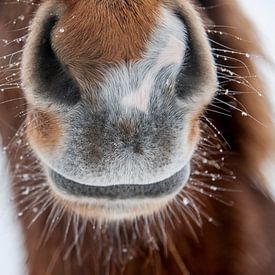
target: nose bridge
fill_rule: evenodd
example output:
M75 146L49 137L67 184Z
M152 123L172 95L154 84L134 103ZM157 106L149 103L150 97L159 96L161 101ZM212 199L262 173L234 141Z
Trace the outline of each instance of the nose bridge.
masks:
M124 60L130 61L139 59L141 56L150 35L156 23L159 11L159 0L139 1L138 5L131 1L100 1L93 0L87 1L78 0L69 5L57 24L53 32L53 46L60 55L66 64L79 64L84 63L88 56L96 63L101 64L111 62L118 63Z
M106 80L105 67L108 62L109 67L115 64L143 64L144 67L152 65L149 71L143 68L137 71L137 76L122 80L122 88L133 93L129 98L124 98L124 106L135 107L146 113L158 71L172 63L180 66L183 58L184 48L184 28L179 19L165 8L159 6L157 0L147 1L141 1L140 5L125 7L121 10L116 8L110 12L110 6L106 5L106 1L86 1L87 7L83 9L83 1L78 1L67 7L50 1L42 4L34 21L28 42L24 51L22 77L25 87L31 87L32 91L27 96L33 101L32 94L44 95L47 102L55 99L61 103L66 95L72 104L76 103L84 94L92 94L90 87L99 86ZM143 78L134 91L131 84L125 88L125 82L133 82L137 78ZM114 81L106 90L110 91L111 97L117 93L114 89L118 83ZM165 45L164 40L168 37L173 29L175 37ZM148 10L142 11L142 6L146 7L148 3ZM125 13L122 22L118 19ZM93 10L94 16L88 13ZM62 90L58 94L55 90ZM175 75L179 70L174 70ZM152 14L148 14L151 8ZM50 59L46 58L50 53ZM56 5L57 11L53 10ZM45 38L47 43L45 49ZM174 54L172 50L177 50ZM45 26L49 28L45 30Z

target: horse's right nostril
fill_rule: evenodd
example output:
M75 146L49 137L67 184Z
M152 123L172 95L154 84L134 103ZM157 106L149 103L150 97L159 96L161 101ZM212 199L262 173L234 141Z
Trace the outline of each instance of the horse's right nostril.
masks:
M72 105L77 103L80 99L80 94L77 85L72 78L69 73L65 65L61 63L57 55L54 50L51 39L52 31L58 20L57 16L54 16L45 21L42 27L40 37L37 44L33 46L38 48L36 50L34 47L34 56L32 57L35 76L34 74L35 79L38 83L38 91L37 89L38 96L42 96L53 102ZM29 35L38 35L32 33Z

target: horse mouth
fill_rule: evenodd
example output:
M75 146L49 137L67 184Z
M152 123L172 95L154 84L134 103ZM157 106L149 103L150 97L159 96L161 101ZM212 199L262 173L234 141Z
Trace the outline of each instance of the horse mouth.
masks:
M147 199L162 198L179 192L182 188L187 182L189 178L190 174L190 163L188 163L180 170L171 176L161 181L153 183L147 184L122 184L107 186L93 186L81 184L72 180L66 178L55 171L49 168L48 169L48 176L54 188L57 192L61 193L66 196L67 195L72 196L76 198L113 200L142 199Z

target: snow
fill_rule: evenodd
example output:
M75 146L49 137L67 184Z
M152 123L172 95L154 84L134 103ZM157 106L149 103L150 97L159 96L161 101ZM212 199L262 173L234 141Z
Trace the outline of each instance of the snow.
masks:
M246 14L254 24L254 26L258 32L260 40L267 58L270 62L270 65L266 62L259 60L260 72L263 76L266 81L267 87L272 105L273 103L275 107L275 43L275 34L274 36L275 19L274 15L275 9L275 0L265 0L261 1L257 0L239 0L241 6Z
M23 250L23 243L20 228L16 220L16 213L11 200L10 187L8 179L7 166L5 162L5 156L1 152L0 157L0 176L1 180L0 191L0 266L1 270L0 273L4 275L21 275L25 274L24 269L24 264L25 260Z

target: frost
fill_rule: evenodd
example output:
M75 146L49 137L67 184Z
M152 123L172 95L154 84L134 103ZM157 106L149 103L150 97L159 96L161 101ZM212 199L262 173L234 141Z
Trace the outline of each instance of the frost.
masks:
M190 203L189 199L185 197L184 199L183 197L183 202L184 206L186 206Z

